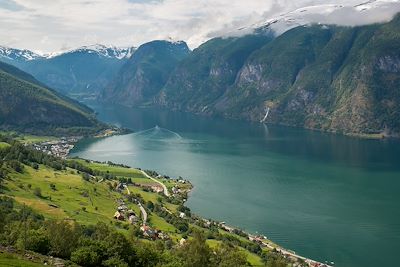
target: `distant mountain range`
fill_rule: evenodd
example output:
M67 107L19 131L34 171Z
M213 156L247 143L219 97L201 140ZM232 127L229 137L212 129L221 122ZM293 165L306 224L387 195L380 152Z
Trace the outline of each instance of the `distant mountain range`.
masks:
M188 111L200 114L258 121L264 117L266 108L271 109L267 122L272 123L351 134L358 134L400 136L400 16L396 16L391 22L357 27L342 27L330 25L307 25L296 27L276 37L269 31L259 30L254 34L238 37L212 39L193 51L176 64L163 86L158 83L159 93L153 86L151 90L153 104L160 105L173 109ZM137 70L127 71L114 82L114 87L124 92L124 96L137 93L136 87L123 86L122 80L153 80L152 72L141 72L138 78ZM110 94L103 94L103 100L131 105L139 105L140 101L123 100ZM150 88L145 86L141 90L141 94L146 94L143 90Z
M0 62L0 130L14 130L31 133L45 135L51 134L52 135L77 134L82 135L95 130L99 127L103 127L95 118L92 110L76 101L62 95L48 88L37 80L32 76L8 64Z
M111 83L106 87L101 96L102 99L110 102L128 105L142 104L153 100L164 86L173 70L182 59L189 55L190 51L186 43L182 42L156 41L152 41L139 47L132 57L123 65L121 69Z
M327 24L347 26L351 26L372 24L376 22L382 22L386 19L388 20L398 12L400 12L400 2L396 0L349 0L347 1L343 1L338 4L333 4L329 3L325 4L320 4L316 3L310 6L305 6L288 12L284 12L278 15L272 15L267 19L254 24L242 27L238 29L237 35L244 32L251 32L255 29L259 30L268 30L273 31L277 36L293 28L300 26L314 24Z
M260 121L269 109L268 123L280 124L350 134L400 136L400 14L389 22L359 26L336 26L325 23L311 24L320 17L328 21L344 13L359 14L361 20L376 12L395 12L391 8L396 1L372 0L352 6L322 5L299 9L261 23L239 29L238 37L213 38L191 52L185 42L154 41L141 45L137 50L133 48L125 49L112 48L99 45L80 48L63 53L43 56L24 50L0 48L0 59L19 67L32 75L41 82L67 94L95 94L99 101L133 106L154 105L211 116Z
M67 95L82 94L96 94L106 86L113 78L124 63L131 57L135 50L133 47L125 48L108 47L103 45L94 45L92 46L85 46L80 48L59 53L55 53L47 55L40 55L28 50L21 50L4 47L0 47L0 61L13 65L29 73L41 82Z

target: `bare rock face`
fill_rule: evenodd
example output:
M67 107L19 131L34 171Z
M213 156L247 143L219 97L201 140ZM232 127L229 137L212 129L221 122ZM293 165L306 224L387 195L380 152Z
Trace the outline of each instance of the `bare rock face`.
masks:
M238 75L236 82L236 84L241 85L256 83L260 81L262 77L263 68L262 65L260 65L246 64L241 70Z
M386 72L396 73L400 73L400 56L398 55L391 56L387 55L387 56L380 57L377 61L378 68L383 71Z
M106 87L102 93L101 98L104 102L111 102L131 106L150 101L158 94L168 80L170 74L175 68L178 63L188 55L190 51L185 42L154 41L140 46L135 53L125 64L121 69L114 80Z

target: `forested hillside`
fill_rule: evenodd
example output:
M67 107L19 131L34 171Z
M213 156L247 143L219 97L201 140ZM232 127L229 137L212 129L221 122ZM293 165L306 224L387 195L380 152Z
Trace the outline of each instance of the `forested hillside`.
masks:
M16 130L25 132L55 135L69 133L82 134L102 126L94 117L93 112L85 106L77 102L59 94L43 85L30 75L16 68L4 63L0 63L0 121L1 129L6 130Z
M138 170L111 163L99 163L78 159L62 160L0 135L0 265L4 262L18 266L35 266L42 264L61 266L149 266L223 267L260 266L278 267L297 262L297 259L288 259L273 249L262 247L255 241L250 241L245 233L239 230L231 233L220 228L216 222L203 219L191 214L190 210L183 205L182 195L167 196L149 190L154 182L145 176ZM168 177L161 180L168 186L182 184ZM141 209L146 211L147 219L140 215ZM130 213L129 220L120 214ZM148 171L151 176L155 172Z
M133 106L140 103L141 104L151 101L161 90L178 63L188 55L190 51L185 42L153 41L140 46L132 57L124 64L119 72L110 84L104 90L101 97L102 101L122 104L124 105Z
M171 75L160 95L157 103L173 109L185 110L202 114L257 121L263 119L267 106L271 110L267 122L351 134L377 134L398 136L400 132L400 97L399 93L400 81L400 16L396 16L392 21L387 23L355 27L343 27L328 25L299 26L271 40L248 36L231 39L214 39L201 46L182 62Z

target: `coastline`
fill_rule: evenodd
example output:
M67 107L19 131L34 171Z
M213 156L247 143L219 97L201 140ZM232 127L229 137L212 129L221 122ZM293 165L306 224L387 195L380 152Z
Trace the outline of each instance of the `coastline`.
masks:
M249 232L244 231L237 227L228 225L224 222L206 219L196 214L192 214L191 219L202 223L205 225L211 225L216 226L223 231L232 234L242 233L248 241L258 244L260 247L269 249L278 253L294 262L303 262L307 264L307 266L314 267L331 267L334 266L327 263L324 263L296 254L296 252L284 248L275 243L267 238L266 236L253 234ZM84 137L63 137L63 138L46 141L39 144L35 143L31 143L34 147L36 149L63 159L67 159L70 152L74 147L76 143L80 141ZM170 177L168 176L163 176L159 175L155 177L143 170L135 167L127 166L131 169L140 171L144 176L161 185L163 188L162 192L167 198L172 197L168 190L167 186L162 182L158 180L161 177ZM112 129L107 129L92 137L95 138L103 138L115 135L122 135L127 133L119 131L120 128L110 128ZM67 148L61 155L57 149L51 149L51 146L60 147L60 144L64 144ZM189 180L185 180L190 185L190 189L187 192L187 198L183 200L183 204L185 204L194 185ZM45 150L39 149L40 145L50 146L50 150ZM93 162L98 162L90 159L88 159Z
M323 263L301 255L296 254L296 252L282 247L270 240L265 235L257 235L241 229L237 227L228 225L227 223L210 219L206 219L199 215L191 213L191 215L185 218L189 219L194 225L201 225L205 228L216 227L222 231L230 234L240 236L245 238L249 241L258 245L262 248L281 254L285 258L289 260L293 263L304 263L311 267L333 267L334 264ZM161 175L154 171L148 170L144 170L126 165L127 168L141 172L146 177L159 184L163 184L162 191L152 191L155 193L164 195L167 198L172 199L176 197L173 188L171 194L168 188L160 179L166 179L170 181L174 181L188 185L188 190L184 192L185 197L183 199L183 206L190 210L185 204L190 196L190 193L194 187L190 180L184 179L175 179L165 175ZM94 160L84 159L93 163L104 164L104 162L99 162ZM121 184L127 191L129 195L131 193L125 184ZM146 214L147 218L147 213L143 211L143 206L139 203L139 207L141 207L142 212ZM144 220L142 227L146 227L146 220ZM141 186L135 184L133 186ZM168 209L167 212L171 213Z

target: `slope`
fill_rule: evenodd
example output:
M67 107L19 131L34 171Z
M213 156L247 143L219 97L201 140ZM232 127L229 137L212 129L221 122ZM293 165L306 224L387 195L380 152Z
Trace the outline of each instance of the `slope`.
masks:
M30 75L16 68L4 63L0 63L0 123L2 129L9 129L35 133L47 133L51 132L52 134L63 133L72 127L85 128L92 128L100 125L95 119L90 109L76 102L58 94L50 89L43 86Z
M141 45L129 61L123 66L114 80L107 87L103 92L101 97L103 101L108 102L118 103L130 106L140 103L144 103L150 100L159 93L169 77L170 74L179 62L189 54L189 49L184 42L154 41Z

